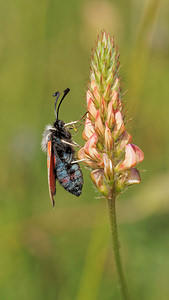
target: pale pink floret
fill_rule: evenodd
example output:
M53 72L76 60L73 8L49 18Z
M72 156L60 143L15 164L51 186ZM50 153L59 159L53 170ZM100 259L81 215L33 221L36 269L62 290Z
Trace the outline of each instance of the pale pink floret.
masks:
M95 119L97 114L97 111L92 99L90 98L89 97L88 104L87 108L90 115Z
M107 120L109 128L112 128L114 124L114 118L115 120L113 105L113 101L111 100L108 104L107 116Z
M78 152L78 158L79 160L83 160L84 164L85 163L90 167L94 169L97 169L98 167L98 166L97 162L91 159L91 157L86 154L84 150L84 147L82 147Z
M125 158L122 163L115 168L120 171L125 170L126 170L135 166L142 161L143 161L144 157L144 155L141 149L135 145L133 144L127 144L125 147Z
M108 188L105 183L104 181L104 177L103 170L97 169L99 170L95 170L91 172L91 177L94 183L95 184L99 191L105 195L109 194L108 193Z
M100 104L101 100L100 93L99 95L99 90L95 83L95 80L91 80L91 85L93 92L93 94L98 103Z
M103 95L105 99L106 98L109 97L111 92L111 88L110 84L108 84L105 90Z
M104 174L107 180L112 180L113 178L113 174L114 174L113 170L113 166L112 161L111 161L106 153L103 154L104 170Z
M115 111L115 126L113 132L114 139L115 138L119 136L125 131L125 127L124 125L122 113L117 109Z
M81 160L90 167L94 169L97 169L98 167L98 165L96 161L92 160L90 156L85 153L84 148L83 146L78 152L78 155L77 156L79 160Z
M107 114L107 108L105 100L103 96L102 97L100 105L100 111L103 116L106 114Z
M82 136L82 137L84 140L88 140L95 132L95 130L93 124L89 118L87 117L86 117L84 130Z
M119 78L116 78L114 84L112 88L112 90L116 92L118 96L117 90L118 91L120 87L120 82ZM113 91L113 93L114 93L114 92Z
M113 90L112 95L112 99L111 101L115 107L116 106L118 105L118 94L116 90Z
M95 130L98 134L100 136L104 136L104 132L105 130L100 114L100 110L98 110L96 115L95 122Z
M132 138L130 134L126 131L124 131L122 135L121 140L118 145L117 148L117 153L122 151L125 147L126 145L132 142Z
M112 136L111 131L108 126L108 122L105 122L105 127L106 125L105 132L105 147L107 151L112 151L113 149L113 140Z
M89 89L86 94L86 98L87 106L90 98L92 99L93 96L92 95L91 91Z
M100 189L101 188L102 190L103 186L103 176L104 178L103 170L101 169L95 169L97 170L93 170L91 173L91 177L96 186Z
M93 134L83 147L85 152L88 156L94 160L99 161L102 159L101 155L99 153L96 149L96 145L98 140L97 134Z

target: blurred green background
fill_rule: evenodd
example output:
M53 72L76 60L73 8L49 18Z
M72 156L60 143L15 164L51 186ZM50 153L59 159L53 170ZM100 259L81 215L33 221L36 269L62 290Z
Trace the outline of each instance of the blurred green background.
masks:
M7 0L0 3L0 87L1 99L0 103L1 161L0 186L1 193L0 204L0 299L5 300L47 300L100 300L121 299L112 252L107 204L94 189L87 169L83 168L85 184L81 198L74 197L57 184L56 208L52 209L48 193L46 162L46 157L40 149L41 137L45 125L54 121L54 99L50 96L57 90L62 91L69 86L71 92L61 107L60 117L67 122L78 119L85 111L85 91L89 73L90 49L94 46L97 36L103 28L113 36L119 45L121 56L121 75L124 80L126 93L125 99L128 110L128 119L132 119L128 124L129 131L133 136L133 142L145 151L145 159L139 168L146 171L141 173L142 183L138 186L131 188L118 199L117 208L121 253L128 284L132 299L163 300L169 299L169 158L169 46L169 4L167 0L89 1L85 0L57 1L48 0L35 1ZM73 139L82 145L81 135L82 127Z

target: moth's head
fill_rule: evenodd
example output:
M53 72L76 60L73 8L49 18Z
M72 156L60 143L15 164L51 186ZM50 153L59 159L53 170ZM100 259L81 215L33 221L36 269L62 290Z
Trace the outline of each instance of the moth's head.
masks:
M63 96L60 101L58 105L57 110L56 109L57 104L60 94L61 93L57 92L52 96L56 97L55 104L55 111L56 119L53 126L49 124L50 125L47 125L44 131L42 138L41 147L43 151L47 151L47 147L48 141L52 139L52 134L57 131L62 131L63 128L65 131L64 127L65 123L61 120L58 119L59 114L59 110L60 106L63 101L65 97L68 93L71 90L68 88L63 92Z
M58 130L62 130L65 126L65 122L61 120L56 120L54 124L54 127Z

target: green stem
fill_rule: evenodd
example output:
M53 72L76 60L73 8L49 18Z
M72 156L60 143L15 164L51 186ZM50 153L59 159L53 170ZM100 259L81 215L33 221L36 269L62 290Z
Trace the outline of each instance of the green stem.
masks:
M113 244L114 255L116 267L119 279L120 286L122 295L124 300L129 300L129 297L126 282L124 276L122 265L121 261L119 248L118 233L117 227L116 212L116 208L115 203L116 197L114 192L112 190L111 193L108 198L109 212L111 229Z

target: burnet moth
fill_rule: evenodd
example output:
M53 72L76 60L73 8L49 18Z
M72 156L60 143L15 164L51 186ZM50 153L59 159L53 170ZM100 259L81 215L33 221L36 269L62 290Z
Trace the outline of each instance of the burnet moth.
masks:
M58 105L57 104L60 94L61 93L57 92L52 96L56 97L55 105L55 111L56 119L53 125L47 125L44 131L41 145L43 151L47 151L47 158L48 180L49 192L53 207L55 203L54 200L54 196L56 192L56 180L69 192L73 194L78 197L81 195L83 184L83 177L82 172L78 163L75 157L75 151L73 146L77 145L72 139L71 134L67 126L77 122L71 122L67 124L63 121L58 119L59 111L60 107L63 100L70 90L68 87L63 93L63 96L60 101Z

